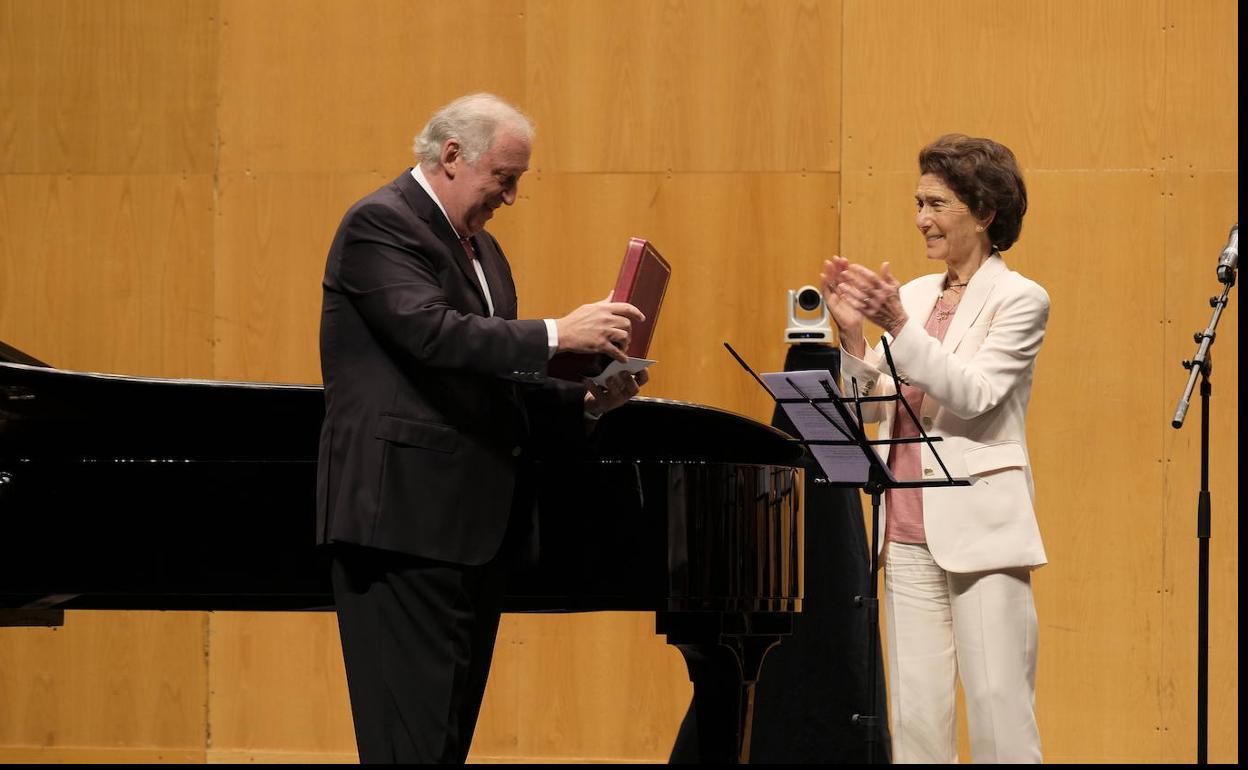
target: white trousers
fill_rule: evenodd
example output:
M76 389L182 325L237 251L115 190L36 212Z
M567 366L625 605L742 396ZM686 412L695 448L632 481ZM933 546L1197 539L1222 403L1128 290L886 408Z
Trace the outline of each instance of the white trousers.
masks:
M1038 629L1028 569L962 574L946 572L936 564L926 546L887 543L885 569L893 760L897 763L957 763L956 680L961 675L966 702L972 761L979 763L1038 763L1042 761L1038 728L1035 717L1035 681Z

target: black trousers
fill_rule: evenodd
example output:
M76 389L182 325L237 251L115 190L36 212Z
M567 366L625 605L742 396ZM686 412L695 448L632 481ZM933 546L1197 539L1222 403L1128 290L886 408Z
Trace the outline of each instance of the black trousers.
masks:
M484 566L466 566L364 547L336 545L332 578L359 757L362 763L464 763L470 747L487 679L495 642L508 564L503 552Z

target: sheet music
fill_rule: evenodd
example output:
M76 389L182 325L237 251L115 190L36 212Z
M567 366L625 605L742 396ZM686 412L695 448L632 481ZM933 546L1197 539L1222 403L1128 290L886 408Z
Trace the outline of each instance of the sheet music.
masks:
M782 403L781 407L793 423L801 438L810 441L852 441L858 426L847 424L833 402L817 402L832 396L839 398L841 394L831 373L825 370L816 371L765 373L760 376L776 399L814 399L816 403ZM829 481L855 484L867 482L871 463L857 444L840 445L812 444L808 448ZM853 410L850 405L847 410L852 420ZM886 475L890 481L895 480L889 471Z

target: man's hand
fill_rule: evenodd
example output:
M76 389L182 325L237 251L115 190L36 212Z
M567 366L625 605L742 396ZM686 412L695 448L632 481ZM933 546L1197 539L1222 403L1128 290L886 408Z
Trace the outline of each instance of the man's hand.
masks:
M622 405L638 394L640 389L649 379L648 372L644 369L633 375L626 372L621 372L607 379L604 385L600 386L590 380L585 380L587 391L585 399L585 409L587 414L597 417Z
M620 362L629 360L624 352L630 340L632 323L644 322L644 316L637 308L628 303L612 302L610 293L605 300L581 306L564 317L556 320L558 339L558 352L603 353Z

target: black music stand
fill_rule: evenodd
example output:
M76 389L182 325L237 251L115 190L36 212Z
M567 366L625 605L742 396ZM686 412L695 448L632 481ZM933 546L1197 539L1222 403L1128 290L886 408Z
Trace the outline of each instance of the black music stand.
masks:
M751 374L789 417L800 435L797 440L813 454L825 476L820 482L835 486L859 488L871 496L872 511L869 577L866 596L856 598L868 614L867 631L868 713L854 714L853 722L865 729L869 764L875 764L877 755L875 750L880 724L880 716L869 712L875 709L878 687L875 656L878 645L879 510L881 496L886 489L970 486L970 480L953 478L934 447L942 438L928 436L909 404L901 395L901 380L893 363L887 340L882 339L886 363L894 386L894 394L885 396L866 396L860 394L856 379L851 379L853 396L842 396L830 372L788 372L759 375L725 342L725 347L745 370ZM924 443L931 451L945 476L929 481L903 481L895 478L875 448L903 443ZM917 427L920 436L900 439L870 439L863 430L862 403L880 403L897 402Z

